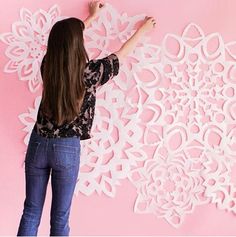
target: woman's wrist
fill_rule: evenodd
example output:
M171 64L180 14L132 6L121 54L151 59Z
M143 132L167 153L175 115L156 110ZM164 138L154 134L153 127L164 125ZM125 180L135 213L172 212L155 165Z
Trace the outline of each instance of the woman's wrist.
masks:
M143 28L143 27L139 27L141 28L137 29L136 34L140 36L138 37L141 37L146 34L146 29Z

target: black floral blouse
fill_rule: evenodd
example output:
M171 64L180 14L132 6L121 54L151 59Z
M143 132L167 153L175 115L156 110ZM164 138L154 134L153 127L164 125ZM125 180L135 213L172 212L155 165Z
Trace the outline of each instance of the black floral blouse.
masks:
M94 117L96 98L96 91L97 87L106 83L110 79L117 75L119 71L119 62L118 58L115 54L111 54L103 59L92 60L87 63L84 73L84 78L86 90L81 110L78 116L72 122L57 126L54 121L50 121L47 117L44 116L41 110L41 103L37 115L37 120L34 126L33 130L37 132L41 136L49 138L72 137L80 137L80 140L83 140L91 138L90 134L93 121ZM41 68L42 70L43 62Z

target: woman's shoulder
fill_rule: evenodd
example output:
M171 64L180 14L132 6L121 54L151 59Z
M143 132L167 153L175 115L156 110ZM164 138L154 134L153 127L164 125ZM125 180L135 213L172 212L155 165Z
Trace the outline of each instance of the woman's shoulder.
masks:
M106 66L111 66L115 65L115 66L119 65L119 61L118 56L114 53L109 54L109 55L102 58L94 59L89 60L86 64L85 71L85 72L89 72L89 73L94 72L98 72L102 69L100 68Z
M119 60L116 54L114 53L109 54L109 55L99 59L93 59L87 62L84 73L85 81L87 81L88 86L96 85L97 86L105 84L106 82L114 76L118 74L119 68Z

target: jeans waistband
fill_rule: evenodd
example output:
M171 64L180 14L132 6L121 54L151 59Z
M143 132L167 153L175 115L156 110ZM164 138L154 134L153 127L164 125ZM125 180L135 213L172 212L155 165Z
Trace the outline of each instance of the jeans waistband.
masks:
M75 136L76 137L64 137L50 138L44 137L40 135L34 130L32 130L31 137L33 139L37 139L39 141L59 141L63 142L63 141L67 142L74 141L78 141L76 142L80 141L80 138Z

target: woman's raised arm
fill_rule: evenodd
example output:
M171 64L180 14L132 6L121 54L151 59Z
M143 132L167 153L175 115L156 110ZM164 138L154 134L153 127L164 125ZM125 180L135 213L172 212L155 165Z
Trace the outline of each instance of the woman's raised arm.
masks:
M85 28L89 27L89 26L93 20L97 18L98 14L100 11L104 6L104 4L100 1L91 1L88 6L89 8L89 16L84 20Z
M119 59L119 61L122 61L127 55L133 51L137 44L140 39L141 38L149 31L155 27L156 23L155 19L152 17L146 17L139 28L136 31L122 46L117 52L114 52L117 56Z
M139 28L136 31L121 47L118 51L114 52L117 56L120 62L130 53L133 51L137 44L140 39L141 38L149 31L155 27L156 23L155 19L152 17L146 17L143 21ZM98 15L98 14L104 6L104 5L105 4L100 1L93 1L89 2L89 15L84 21L85 27L88 27L91 23Z

